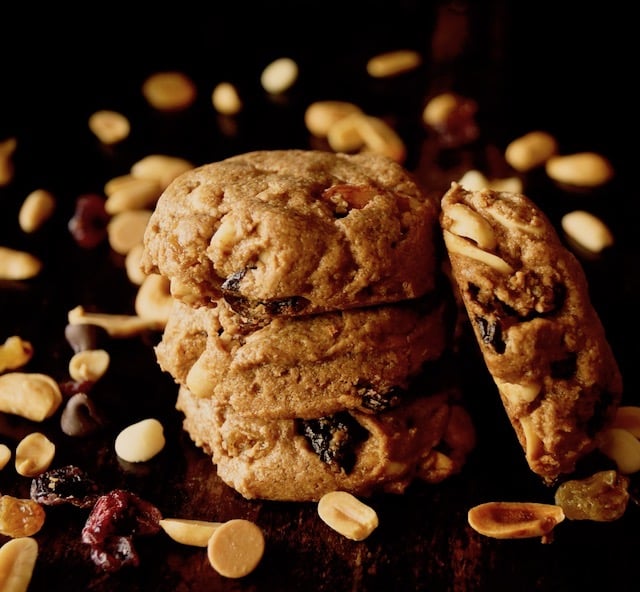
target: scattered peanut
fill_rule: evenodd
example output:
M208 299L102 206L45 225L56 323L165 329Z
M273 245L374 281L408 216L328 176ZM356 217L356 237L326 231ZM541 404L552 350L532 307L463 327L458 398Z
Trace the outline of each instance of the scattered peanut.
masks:
M125 257L125 270L128 278L131 283L137 285L141 285L147 275L141 267L141 261L144 249L143 243L139 243L131 248Z
M68 321L70 325L86 324L95 325L106 330L111 337L130 337L141 333L148 330L163 330L163 324L153 319L145 319L135 315L126 315L88 312L80 305L68 311Z
M19 211L19 226L25 232L30 233L35 231L41 227L45 221L49 219L54 212L56 204L54 196L48 191L41 189L37 189L30 193L25 199Z
M158 454L165 446L164 430L162 425L156 418L149 418L130 425L122 430L115 439L115 451L119 458L128 462L146 462Z
M542 131L532 131L512 141L505 150L505 159L512 168L520 172L526 172L542 165L550 158L557 153L558 147L556 139L549 133Z
M107 213L113 215L129 210L143 210L154 206L162 191L162 187L157 179L134 177L132 174L119 177L105 185L105 192L107 196L104 206Z
M150 105L155 108L162 111L179 111L188 108L194 103L197 96L197 89L193 81L185 73L174 71L169 71L165 72L160 72L150 75L144 82L142 86L142 91L143 95Z
M182 544L203 547L207 547L209 539L213 533L223 523L189 519L165 518L158 521L161 527L173 540Z
M5 340L4 344L0 345L0 373L9 370L13 370L21 367L27 364L32 358L34 351L32 344L22 339L18 336L10 336Z
M130 133L130 123L126 116L116 111L104 109L96 111L89 117L88 124L90 131L97 137L99 141L106 145L111 145L119 143L128 137Z
M215 86L212 92L212 104L216 111L224 115L233 116L239 114L243 107L242 101L235 86L229 82L221 82Z
M113 216L107 226L107 231L109 243L112 249L117 253L125 255L134 247L142 241L142 239L152 211L145 209L123 211Z
M4 592L26 592L31 581L38 554L38 544L35 539L28 537L22 537L9 540L0 547L0 589Z
M44 374L34 373L12 372L0 376L0 411L20 416L33 421L39 422L53 415L57 410L62 402L62 395L58 383L52 378Z
M291 88L298 78L298 64L292 59L287 57L283 57L275 60L266 66L262 72L260 79L262 87L270 94L277 95L285 92Z
M424 123L431 127L437 128L443 125L450 116L461 103L463 97L451 92L444 92L433 97L427 102L423 110L422 117Z
M364 143L358 124L361 117L366 116L359 110L338 119L327 129L327 141L332 150L339 152L354 152L360 149Z
M378 526L378 517L374 509L363 503L353 495L344 491L334 491L324 495L319 499L317 510L320 517L329 527L351 540L361 541L368 537Z
M6 465L7 465L11 458L11 451L8 446L4 444L0 444L0 470L4 469Z
M394 160L399 163L403 163L407 155L407 151L404 142L394 129L382 119L374 116L360 116L357 120L357 128L366 148L373 152L384 155Z
M16 447L15 466L16 470L20 475L28 477L35 477L48 469L55 455L55 444L48 439L45 435L39 432L33 432L21 440Z
M17 146L17 142L16 138L11 137L0 142L0 186L5 186L9 184L13 178L14 172L13 154Z
M195 167L192 163L185 159L177 157L160 154L150 154L135 162L130 169L130 173L133 177L157 181L163 191L175 178L181 174L190 170Z
M547 175L555 181L578 187L595 187L604 184L613 178L614 170L610 162L602 155L592 152L583 152L564 156L553 156L546 161L545 168Z
M468 524L479 533L493 538L504 539L512 539L536 537L545 537L560 523L565 519L564 512L560 506L548 504L525 502L488 502L471 508L468 513Z
M598 253L608 247L612 246L614 242L613 234L603 221L589 212L582 210L575 210L564 215L561 221L561 225L565 233L578 244L592 253Z
M160 325L166 325L174 300L170 292L170 281L164 276L157 274L149 274L144 279L137 292L134 305L137 315L142 318L157 322Z
M207 548L207 554L210 564L220 575L230 578L240 578L249 574L257 567L263 556L265 547L264 536L261 529L253 522L243 519L233 519L224 523L215 529L208 541Z
M304 117L305 124L309 132L313 135L320 138L324 138L329 135L329 131L337 122L354 113L361 113L361 109L356 105L350 102L344 101L335 101L328 100L314 102L307 107Z
M602 432L600 436L599 449L608 457L615 462L618 469L621 473L626 475L635 473L640 470L640 441L630 432L625 429L619 428L610 428Z
M0 246L0 279L13 280L23 280L32 278L38 275L42 268L42 262L37 258L29 253L22 251Z
M369 59L366 68L369 75L376 78L385 78L399 75L417 68L422 64L422 57L420 53L414 50L404 49L392 51L379 54Z
M69 363L69 373L72 379L78 382L82 382L86 381L95 382L101 378L106 372L109 366L110 360L109 354L106 350L100 349L94 350L84 350L74 354Z
M640 438L640 407L636 406L619 406L613 421L610 427L624 429L633 434L636 438Z

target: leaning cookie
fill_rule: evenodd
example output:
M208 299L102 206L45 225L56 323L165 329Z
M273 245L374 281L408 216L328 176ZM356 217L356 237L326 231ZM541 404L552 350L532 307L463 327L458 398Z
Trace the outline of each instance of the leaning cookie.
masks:
M348 409L376 412L398 404L420 374L437 374L427 365L440 359L447 346L448 335L444 301L428 297L381 306L290 318L279 317L263 326L246 325L222 298L214 306L194 308L176 300L161 340L154 349L161 368L197 396L214 400L219 405L229 405L240 415L268 418L317 417Z
M622 378L600 320L590 301L585 274L577 260L563 245L549 220L526 196L487 190L469 192L455 182L442 199L441 225L455 283L460 294L488 369L497 385L504 407L522 445L530 468L548 483L573 470L579 460L596 447L598 434L611 420L622 394Z
M184 414L183 426L196 445L210 455L220 478L247 499L257 498L284 501L316 501L326 492L341 490L364 496L380 492L401 493L417 478L436 483L460 472L475 444L475 432L472 420L460 403L456 390L413 399L392 410L377 415L355 412L343 412L317 419L288 419L272 420L239 416L228 407L194 395L182 387L179 391L176 408Z
M408 172L392 160L376 154L349 155L318 151L276 150L247 153L193 169L178 177L161 195L145 232L142 264L148 273L158 273L170 279L172 296L194 305L210 305L222 296L239 312L249 318L306 314L386 303L418 297L435 288L434 232L437 227L437 204L427 197Z

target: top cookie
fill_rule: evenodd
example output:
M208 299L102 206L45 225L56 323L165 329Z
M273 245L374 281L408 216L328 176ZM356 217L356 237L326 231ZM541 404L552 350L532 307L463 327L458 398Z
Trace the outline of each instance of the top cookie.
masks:
M577 260L562 244L551 223L535 204L524 195L486 190L472 192L455 183L442 199L441 224L455 282L467 311L486 364L499 390L505 409L523 447L531 469L549 482L574 469L577 462L597 445L597 435L611 420L622 395L622 378L600 320L590 301L585 274Z
M319 151L277 150L251 152L193 169L178 177L161 196L145 232L142 265L147 273L159 273L170 279L172 296L193 305L208 305L222 295L238 313L251 318L306 314L393 302L423 295L434 289L437 266L432 235L437 224L437 205L426 196L407 171L389 158L373 154L346 155Z

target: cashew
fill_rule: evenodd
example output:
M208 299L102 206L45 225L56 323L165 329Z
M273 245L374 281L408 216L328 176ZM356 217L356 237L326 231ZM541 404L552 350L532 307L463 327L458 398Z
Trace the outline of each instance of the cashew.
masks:
M52 378L44 374L32 373L13 372L0 376L0 411L20 416L33 421L39 422L53 415L62 403L62 395L58 383Z

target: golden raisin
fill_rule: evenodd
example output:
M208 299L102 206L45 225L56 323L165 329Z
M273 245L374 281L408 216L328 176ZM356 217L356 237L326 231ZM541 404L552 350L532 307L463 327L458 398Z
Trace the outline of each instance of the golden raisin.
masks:
M43 526L45 519L45 510L36 502L29 499L22 499L7 495L0 495L0 534L6 535L14 538L30 536L38 532Z

